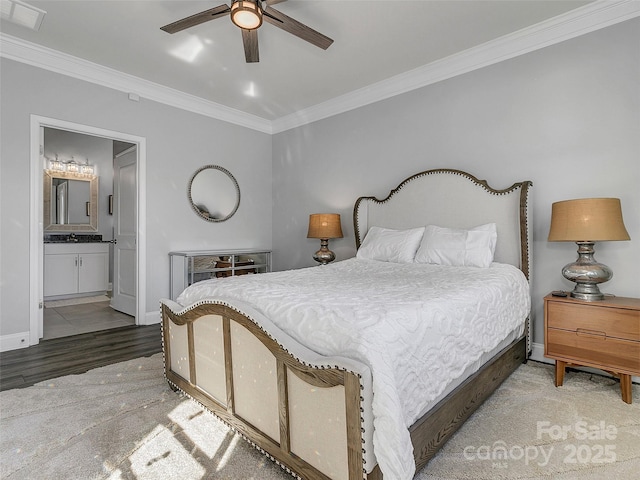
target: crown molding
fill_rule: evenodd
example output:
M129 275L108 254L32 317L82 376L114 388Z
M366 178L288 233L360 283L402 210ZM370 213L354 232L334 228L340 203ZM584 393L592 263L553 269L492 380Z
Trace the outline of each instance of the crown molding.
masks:
M640 16L640 0L598 0L587 5L537 24L404 73L334 98L330 100L279 118L273 121L273 134L278 133L339 114L469 72L555 44Z
M257 116L253 115L167 87L91 62L5 34L0 32L0 56L9 59L127 93L133 93L143 98L255 130L265 133L272 133L271 121Z
M272 121L173 89L91 62L4 34L0 32L0 57L6 58L127 93L133 93L141 97L195 113L269 134L278 133L342 113L512 58L640 16L640 0L597 0L589 4L532 26L418 68L279 118Z

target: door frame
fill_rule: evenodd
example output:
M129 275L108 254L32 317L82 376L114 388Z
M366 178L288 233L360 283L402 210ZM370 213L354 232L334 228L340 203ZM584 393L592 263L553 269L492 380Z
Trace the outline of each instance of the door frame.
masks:
M31 178L29 247L30 255L29 276L30 280L29 307L30 330L29 345L37 345L43 334L42 328L44 299L43 264L44 260L43 253L44 230L43 223L43 194L42 190L44 166L41 151L41 127L48 127L136 144L137 150L136 172L137 176L137 202L138 206L137 223L136 259L137 263L136 274L136 325L145 324L146 306L146 244L144 240L146 236L146 138L110 130L32 114L30 118L30 156Z

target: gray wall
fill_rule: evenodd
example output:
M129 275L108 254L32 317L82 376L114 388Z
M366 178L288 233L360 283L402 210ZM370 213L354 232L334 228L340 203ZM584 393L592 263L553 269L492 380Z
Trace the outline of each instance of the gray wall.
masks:
M0 336L29 332L29 283L30 115L34 114L143 137L147 143L146 203L147 207L147 236L138 240L145 242L147 251L146 267L147 289L143 293L147 312L158 312L160 297L169 297L169 250L183 249L271 247L271 161L272 143L269 135L142 99L138 102L128 101L127 94L2 58L0 92L1 111L0 184ZM207 164L217 164L231 171L239 183L242 193L241 207L233 218L224 223L209 223L196 216L187 202L187 185L190 177L197 168Z
M620 197L625 223L632 239L628 242L603 242L596 245L596 259L612 267L615 277L601 288L620 296L640 296L640 283L637 278L640 254L640 37L640 20L635 19L396 97L273 136L274 209L274 265L278 270L313 265L312 255L318 247L318 240L305 239L309 213L329 211L342 214L344 238L329 241L339 260L355 255L352 215L353 202L359 195L374 195L382 199L403 179L422 170L443 167L461 169L489 182L494 188L505 188L520 180L533 180L533 279L534 341L543 343L543 295L554 289L573 289L573 285L561 276L561 267L576 258L575 244L546 242L553 201L587 197Z

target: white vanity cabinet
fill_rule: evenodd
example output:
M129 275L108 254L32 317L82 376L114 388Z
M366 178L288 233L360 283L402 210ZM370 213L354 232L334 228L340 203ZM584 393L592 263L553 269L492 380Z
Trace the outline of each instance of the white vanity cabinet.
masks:
M105 293L108 289L109 263L109 243L104 243L45 243L44 248L44 297L69 296L77 294L95 293Z

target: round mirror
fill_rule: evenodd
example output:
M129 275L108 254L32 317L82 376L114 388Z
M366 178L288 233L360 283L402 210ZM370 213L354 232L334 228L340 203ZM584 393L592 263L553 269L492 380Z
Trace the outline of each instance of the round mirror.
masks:
M188 195L191 206L200 217L211 222L220 222L228 219L235 214L239 206L240 200L240 190L237 181L229 171L222 167L215 165L207 165L196 171L190 180L188 188Z

